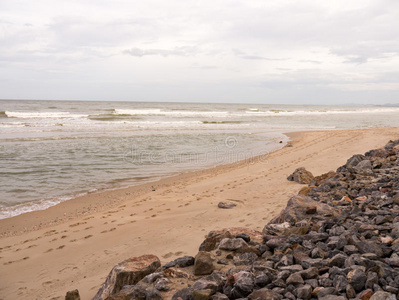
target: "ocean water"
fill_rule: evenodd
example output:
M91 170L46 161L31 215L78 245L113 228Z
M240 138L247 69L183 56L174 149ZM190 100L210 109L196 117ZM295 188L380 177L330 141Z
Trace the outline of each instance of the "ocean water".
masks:
M288 139L283 133L297 130L346 129L399 126L399 107L356 107L237 104L159 103L72 101L32 101L0 100L0 219L35 210L43 209L82 194L124 187L152 181L175 174L238 161L276 150L282 147Z

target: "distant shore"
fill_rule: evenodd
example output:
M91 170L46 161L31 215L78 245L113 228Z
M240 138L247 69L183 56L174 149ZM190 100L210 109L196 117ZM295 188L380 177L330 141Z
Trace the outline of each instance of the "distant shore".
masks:
M78 288L82 299L90 299L96 292L113 265L129 257L152 253L160 257L165 262L182 255L195 255L205 234L212 230L238 226L259 230L285 206L290 197L296 194L302 186L286 180L287 176L299 167L305 167L316 176L342 166L350 156L383 146L391 139L399 139L399 128L380 128L374 129L302 132L286 134L291 138L290 147L286 147L273 153L237 163L171 177L156 182L123 189L90 194L67 201L43 211L32 212L0 221L0 265L0 299L63 299L67 290ZM237 204L233 209L225 210L216 207L220 201Z

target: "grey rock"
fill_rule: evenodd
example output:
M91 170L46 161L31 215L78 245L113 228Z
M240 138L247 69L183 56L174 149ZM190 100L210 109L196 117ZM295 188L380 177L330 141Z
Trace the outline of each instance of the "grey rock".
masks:
M297 297L302 299L307 300L311 298L312 294L312 287L309 285L305 285L302 287L297 288L296 293L297 291Z
M229 300L229 298L227 296L223 294L218 292L218 293L215 294L211 296L210 300Z
M220 202L218 204L218 208L225 209L231 209L235 207L236 206L238 205L234 203Z
M286 281L287 284L291 284L296 285L305 283L304 282L304 281L300 273L298 272L296 273L294 273L289 276Z
M248 245L243 239L239 238L226 238L222 240L221 241L219 245L219 249L224 250L230 251L234 251L246 249L248 248Z
M212 294L217 292L218 288L218 284L216 282L203 279L198 279L200 280L195 281L192 287L192 289L197 290L203 290L208 289L212 291Z
M355 269L355 270L350 271L347 276L348 282L352 285L354 289L357 293L363 290L364 289L367 278L367 276L365 272L359 269Z
M379 291L377 292L371 296L370 300L396 300L396 296L393 294L381 291Z
M271 290L266 288L264 288L255 291L249 295L248 294L248 299L251 300L282 300L283 298L283 296L282 295Z
M170 283L170 280L167 278L160 278L158 279L157 279L154 285L155 289L157 289L159 291L166 291L170 290L170 287L166 284Z
M193 265L194 265L195 259L194 257L190 256L184 256L186 257L182 257L175 259L175 262L177 266L182 268L187 267Z

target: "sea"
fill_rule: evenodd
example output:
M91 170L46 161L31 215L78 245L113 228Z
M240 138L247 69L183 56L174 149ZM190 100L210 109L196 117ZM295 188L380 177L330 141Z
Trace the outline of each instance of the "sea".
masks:
M244 160L250 162L252 157L272 152L284 146L288 140L284 133L294 131L352 129L399 126L399 107L367 106L322 106L243 104L139 102L0 100L0 219L7 218L31 211L41 210L84 194L137 185L158 180L164 177Z

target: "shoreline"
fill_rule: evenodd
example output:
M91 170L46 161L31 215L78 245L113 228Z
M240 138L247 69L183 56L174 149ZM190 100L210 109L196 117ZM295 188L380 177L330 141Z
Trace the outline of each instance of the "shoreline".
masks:
M156 180L129 186L106 189L93 192L87 192L43 209L31 211L7 218L0 219L0 238L23 234L24 233L45 228L69 221L87 215L104 211L112 208L132 197L138 197L151 192L155 190L177 184L188 179L195 177L203 176L209 173L218 173L230 170L244 165L267 161L269 155L282 149L292 142L291 138L296 136L297 133L307 132L305 131L287 132L281 134L287 137L287 142L282 147L267 153L251 157L231 163L224 163L213 166L172 174ZM117 197L116 201L109 201L109 198L113 195ZM20 224L24 226L16 226L15 223Z
M5 299L51 299L64 299L66 291L78 288L82 299L92 298L113 266L126 258L146 254L156 254L163 263L184 255L195 255L204 236L210 231L231 227L245 227L260 231L265 224L282 210L291 196L295 195L304 186L285 180L297 167L305 167L316 176L334 169L345 163L350 156L384 146L388 141L399 137L399 128L379 128L372 129L297 132L289 134L294 147L286 147L268 154L265 161L260 160L252 164L238 163L195 172L191 176L184 174L169 178L153 190L154 183L146 184L133 194L130 188L86 195L84 205L78 205L73 199L47 209L0 220L2 231L0 261L2 268L0 275L0 298ZM233 202L238 206L229 210L218 209L217 204L221 201ZM5 231L14 231L17 233L5 235Z

